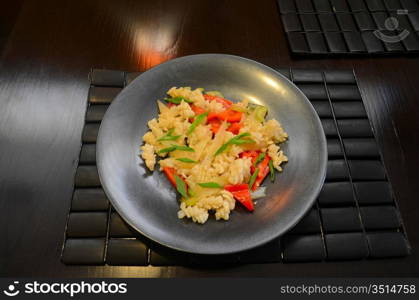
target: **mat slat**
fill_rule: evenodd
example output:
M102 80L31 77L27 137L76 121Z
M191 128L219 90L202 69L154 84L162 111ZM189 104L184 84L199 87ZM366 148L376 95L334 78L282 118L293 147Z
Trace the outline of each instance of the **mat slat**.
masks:
M325 56L336 55L340 56L401 55L411 54L416 56L419 52L419 2L414 0L365 0L277 0L280 15L287 40L292 54L303 56ZM407 37L401 32L408 32ZM392 38L399 41L391 42ZM390 36L390 41L385 38Z

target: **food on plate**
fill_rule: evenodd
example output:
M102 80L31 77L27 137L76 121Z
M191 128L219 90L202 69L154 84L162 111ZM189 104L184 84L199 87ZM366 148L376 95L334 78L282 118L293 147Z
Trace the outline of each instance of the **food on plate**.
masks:
M231 212L235 208L237 200L248 211L255 210L253 200L265 196L265 188L260 186L266 177L270 177L271 182L275 180L275 171L282 171L281 165L289 160L281 149L280 144L286 141L288 136L278 121L274 119L265 120L269 111L267 107L250 103L245 99L234 104L217 91L204 92L202 88L192 89L188 87L173 87L167 92L168 97L161 101L157 101L159 115L148 122L149 131L142 137L144 143L141 147L141 155L147 168L153 172L158 161L159 168L181 196L178 218L189 218L198 223L205 223L213 212L216 220L228 220Z

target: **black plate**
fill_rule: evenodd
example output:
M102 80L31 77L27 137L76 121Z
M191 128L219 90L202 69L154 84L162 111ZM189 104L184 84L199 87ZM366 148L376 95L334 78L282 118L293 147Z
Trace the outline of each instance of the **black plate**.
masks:
M296 224L312 205L320 190L325 178L327 158L326 140L319 119L310 103L302 92L291 82L273 69L251 60L235 56L216 54L202 54L178 58L157 66L141 75L119 94L108 109L100 127L97 143L97 165L101 181L107 195L118 213L134 228L147 237L166 246L188 252L206 254L220 254L236 252L252 248L267 242L282 234ZM176 218L179 207L176 192L162 173L158 171L152 173L147 171L139 155L139 148L142 143L142 137L148 129L147 122L157 116L158 110L156 100L164 97L167 90L173 86L203 87L208 90L219 90L228 98L234 100L249 98L253 103L266 105L269 110L269 118L275 118L281 123L290 137L282 147L289 159L282 173L278 174L274 184L266 180L267 196L256 201L254 213L249 213L239 206L231 213L229 221L215 221L212 217L203 225Z

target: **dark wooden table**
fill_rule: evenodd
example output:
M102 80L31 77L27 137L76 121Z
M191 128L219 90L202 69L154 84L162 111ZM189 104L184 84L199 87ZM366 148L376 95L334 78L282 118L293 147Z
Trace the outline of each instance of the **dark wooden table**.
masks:
M419 227L419 155L419 60L415 58L379 58L299 59L291 58L274 0L186 1L179 0L121 1L77 1L71 0L51 1L20 0L3 3L1 12L0 51L2 50L0 76L0 276L90 276L116 277L235 276L419 276L419 235L416 231ZM65 266L59 260L63 239L63 234L70 203L74 171L78 154L88 86L87 76L91 67L136 71L142 71L171 58L198 53L229 53L253 59L273 67L295 67L332 69L341 68L355 68L368 112L373 124L384 159L402 214L413 250L408 258L397 259L291 264L246 265L233 268L213 269L191 269L180 267L153 267Z

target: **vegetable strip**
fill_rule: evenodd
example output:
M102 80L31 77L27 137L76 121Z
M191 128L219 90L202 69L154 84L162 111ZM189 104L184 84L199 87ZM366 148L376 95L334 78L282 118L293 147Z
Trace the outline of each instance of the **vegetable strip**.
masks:
M256 168L254 173L252 175L249 181L249 189L251 189L259 173L259 168Z
M238 135L230 139L228 142L224 144L215 152L214 156L216 156L218 155L227 149L229 145L235 144L237 145L249 143L254 143L255 141L251 139L241 139L244 137L250 136L250 133L246 132Z
M204 121L208 114L208 112L205 112L205 113L198 115L193 122L189 128L187 132L188 135L192 133L196 128L199 125Z
M187 198L189 197L187 191L186 185L185 183L178 175L174 174L174 176L176 184L177 191L185 198Z
M183 97L175 97L173 98L165 98L164 100L170 103L179 104L183 101L187 102L188 103L193 103L193 101Z
M198 183L198 185L202 186L200 187L211 188L223 188L222 186L215 182L206 182L204 183Z

